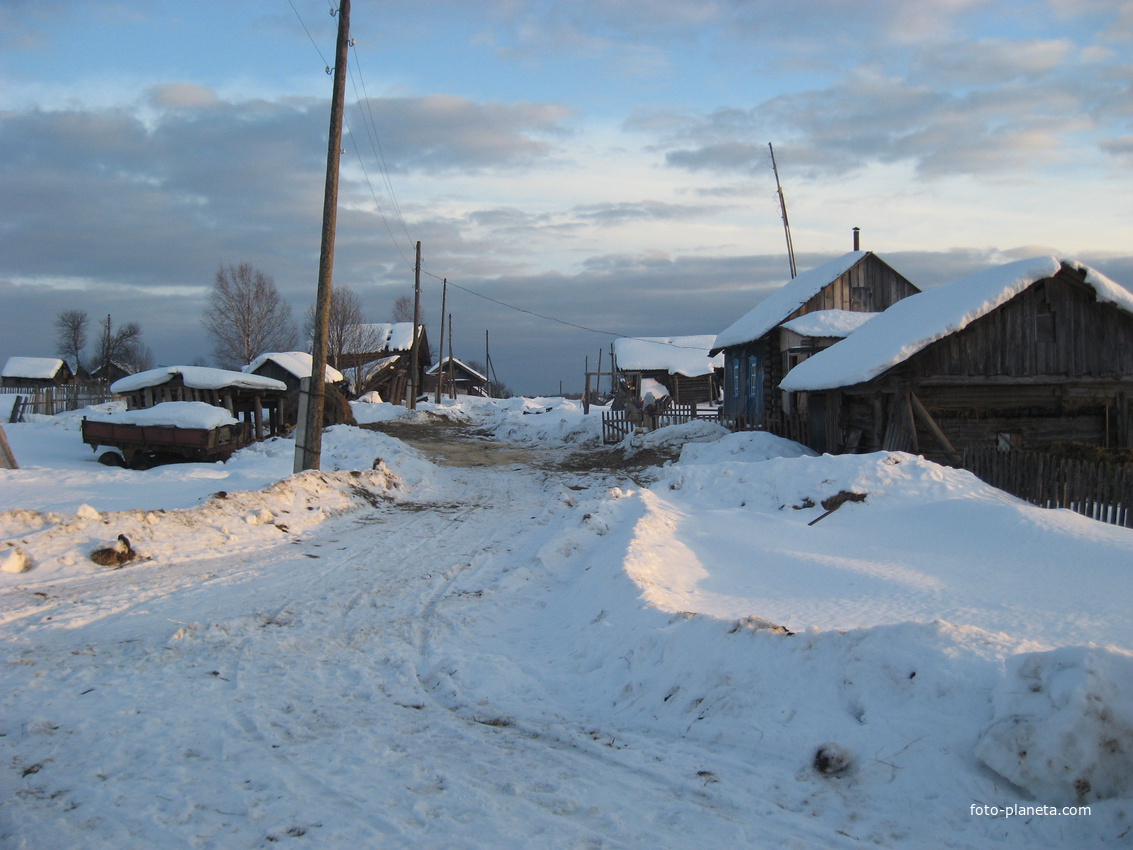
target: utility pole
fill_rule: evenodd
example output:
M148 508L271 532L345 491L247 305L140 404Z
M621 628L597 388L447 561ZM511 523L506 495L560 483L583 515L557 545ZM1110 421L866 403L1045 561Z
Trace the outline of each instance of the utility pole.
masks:
M416 249L413 322L411 352L410 357L411 361L409 369L409 396L406 402L407 409L414 410L416 406L416 398L419 392L418 379L418 363L420 342L418 332L418 328L420 312L420 284L421 262L421 242L417 240Z
M437 375L437 384L436 391L435 402L438 406L441 401L443 378L444 380L444 369L443 365L444 357L445 323L447 292L447 278L443 278L442 303L440 330L440 336L438 352Z
M305 390L300 383L300 420L297 427L294 472L320 468L325 374L338 200L339 166L342 147L342 127L349 41L350 0L339 0L338 23L330 121L316 310L312 349L312 372Z
M487 381L487 387L488 397L490 398L492 394L491 363L489 348L489 332L486 328L485 333L485 369Z
M453 348L452 315L448 314L448 335L449 355L448 359L450 383L449 384L449 390L450 398L455 400L456 396L456 387L454 375Z

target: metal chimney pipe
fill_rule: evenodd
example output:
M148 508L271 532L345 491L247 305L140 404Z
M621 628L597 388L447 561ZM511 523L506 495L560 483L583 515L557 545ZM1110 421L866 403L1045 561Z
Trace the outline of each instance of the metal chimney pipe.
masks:
M856 226L853 229L853 250L856 252L860 250L860 228Z

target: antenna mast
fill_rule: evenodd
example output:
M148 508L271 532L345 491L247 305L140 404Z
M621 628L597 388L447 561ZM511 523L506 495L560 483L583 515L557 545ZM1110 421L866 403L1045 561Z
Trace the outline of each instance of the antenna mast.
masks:
M789 262L791 278L797 277L797 269L795 261L792 239L789 226L785 197L780 182L772 144L768 143L774 175L776 182L778 196L784 228Z

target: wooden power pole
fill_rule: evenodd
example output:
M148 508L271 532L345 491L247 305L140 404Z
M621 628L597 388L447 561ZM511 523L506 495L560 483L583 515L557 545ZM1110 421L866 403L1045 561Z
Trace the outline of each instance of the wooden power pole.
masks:
M440 328L439 350L437 367L437 382L435 398L435 404L440 405L442 394L442 387L444 379L444 367L445 317L447 308L446 304L447 300L447 278L444 278L442 286L442 304Z
M342 147L342 127L349 41L350 0L339 0L337 37L329 133L318 285L312 351L312 372L306 387L300 389L299 420L297 424L294 472L320 468L325 374L338 200L339 168Z
M412 338L410 356L411 361L409 369L409 394L406 405L407 409L414 410L416 406L417 395L420 393L418 364L420 344L418 330L420 310L421 241L416 241L416 248L413 321Z

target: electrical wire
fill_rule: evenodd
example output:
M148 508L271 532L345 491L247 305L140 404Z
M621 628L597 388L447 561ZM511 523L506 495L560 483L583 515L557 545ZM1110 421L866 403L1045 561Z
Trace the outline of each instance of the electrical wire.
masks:
M313 37L292 1L288 0L288 2L315 49L323 62L325 67L329 70L330 66Z
M412 243L412 239L398 203L378 136L376 122L372 112L356 48L352 39L350 45L354 53L354 63L349 70L357 101L363 105L363 123L399 223L407 239ZM661 342L656 338L637 337L611 331L593 328L544 314L508 303L447 280L448 285L476 297L505 308L541 319L587 332L601 335L667 345L676 348L695 350L703 350L701 346L686 346L671 342ZM393 233L373 185L354 134L344 113L344 119L366 183L387 231L396 250L406 264L411 265ZM328 70L329 65L295 6L292 0L287 1ZM438 281L446 280L422 267L422 273ZM358 91L358 83L355 79L355 67L362 87L361 97ZM332 15L336 12L332 3L328 0Z

